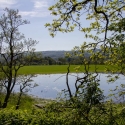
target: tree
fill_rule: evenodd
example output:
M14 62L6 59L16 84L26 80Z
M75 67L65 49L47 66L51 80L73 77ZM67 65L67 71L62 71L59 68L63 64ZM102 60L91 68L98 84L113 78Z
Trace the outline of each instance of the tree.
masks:
M31 61L29 65L37 65L42 64L43 56L42 58L42 53L40 52L35 52L34 54L34 58L32 59L32 63Z
M36 49L32 48L37 44L37 41L31 39L31 38L27 40L25 39L24 35L19 32L19 27L22 25L28 24L30 23L26 20L22 20L22 18L19 14L18 10L16 10L5 8L4 12L6 12L1 16L0 21L0 40L1 44L0 57L1 58L0 62L0 66L1 74L3 77L4 78L0 81L2 86L4 87L6 91L4 100L2 104L2 108L6 108L9 100L10 95L13 89L16 84L19 69L24 66L29 64L28 63L32 61L34 50ZM26 60L28 61L25 61Z
M44 60L42 61L47 62L49 62L45 64L52 65L56 63L56 61L50 57L44 57Z
M52 15L57 17L55 18L51 24L46 22L45 26L48 27L49 32L50 30L50 34L53 38L55 36L57 32L64 32L66 33L74 31L75 28L78 28L79 31L84 33L85 38L90 38L95 41L92 43L86 43L85 41L84 47L82 44L82 48L86 49L90 49L92 47L93 50L91 52L93 56L92 58L95 59L97 64L100 59L101 63L102 63L102 60L106 60L103 62L107 65L113 64L116 65L116 62L123 63L123 61L119 62L118 60L119 60L114 52L116 52L116 48L119 48L119 43L122 44L119 42L124 42L125 38L124 36L125 26L125 20L124 16L125 6L125 1L123 0L105 0L101 1L97 0L80 0L82 1L76 0L59 0L56 4L50 7L49 10L50 10ZM86 27L84 24L83 16L86 17L86 20L90 21L90 26ZM120 50L123 53L124 50L117 49L117 53L121 53ZM94 50L96 50L97 49L101 50L99 51L95 54L93 54ZM108 59L107 58L111 60L109 61L105 61ZM118 70L120 69L114 69L116 70L114 71ZM107 56L111 55L110 56L110 57Z
M48 23L45 24L46 27L49 27L50 34L53 38L58 31L61 32L70 32L74 31L75 27L78 27L78 30L85 33L85 37L88 38L88 37L93 39L96 41L95 45L101 43L106 45L110 42L106 40L109 39L109 35L106 35L110 32L111 35L110 25L114 25L114 23L116 28L115 33L113 29L113 34L116 33L117 27L120 29L119 25L120 26L125 24L124 23L123 17L124 19L125 4L124 0L105 0L101 1L97 0L80 0L82 1L76 0L59 0L56 4L50 7L49 10L52 11L51 15L57 16L57 18L53 20L52 24ZM91 26L87 27L82 24L84 23L83 16L86 16L86 20L91 20L90 25ZM97 37L101 35L100 34L104 35L104 39ZM91 33L94 29L96 35L92 35ZM124 32L123 28L121 28L121 32Z
M21 75L21 76L17 78L17 80L16 84L20 86L19 87L20 90L16 105L16 110L19 109L21 101L22 95L26 93L32 88L36 87L38 85L34 83L33 85L32 80L33 82L32 77L35 77L35 75Z
M97 0L59 0L56 4L50 7L49 10L50 10L52 15L56 16L56 17L51 24L46 22L45 26L48 27L49 32L50 30L50 34L53 38L55 36L57 32L66 32L64 33L72 32L77 27L79 31L83 32L85 34L85 38L90 38L95 41L92 43L86 43L82 45L82 49L80 50L90 50L92 51L88 52L92 54L91 59L92 57L91 62L93 59L95 63L98 63L99 59L102 63L102 59L106 65L119 65L124 66L122 65L124 61L123 59L124 51L123 46L122 48L118 45L122 45L122 43L125 39L124 34L125 28L125 20L124 16L125 6L125 1L123 0L105 0L101 1ZM90 26L86 27L84 24L83 16L86 17L86 20L90 21ZM119 71L119 68L114 67L116 68L113 72ZM96 49L99 49L99 52L95 52ZM123 73L122 67L120 73ZM123 61L121 61L120 57L121 57ZM108 68L107 71L109 70Z
M124 21L125 1L123 0L101 0L103 1L97 0L58 0L58 2L54 5L49 8L50 11L53 16L56 16L52 23L46 23L45 26L49 28L50 34L53 38L57 33L57 32L61 32L66 33L74 31L75 28L78 28L79 31L84 33L85 38L90 38L95 41L90 43L84 42L83 45L79 48L74 48L74 50L77 50L72 54L74 55L82 58L83 67L84 67L83 77L77 77L75 84L76 90L75 96L71 93L70 87L68 85L67 89L69 93L68 94L73 105L77 105L78 110L82 115L90 124L94 124L86 115L88 116L92 108L98 108L98 104L103 101L102 91L97 87L99 86L97 77L98 75L98 69L96 65L104 60L105 67L107 72L111 71L110 72L110 74L114 73L120 70L120 73L123 73L123 68L122 70L124 59L123 61L124 53L123 55L124 47L121 47L122 43L124 40L123 33L124 35L124 28L125 24ZM95 64L95 74L89 72L91 62ZM85 16L89 23L90 21L90 26L86 27L84 24L84 18ZM85 58L85 52L87 52L92 56L89 56L87 60L87 58ZM108 68L106 65L108 65L113 66L113 70ZM113 117L112 121L116 123L117 123ZM68 76L70 69L69 71L69 67L68 70L67 76ZM119 69L118 65L119 66L120 64L121 68ZM73 55L69 55L70 58ZM67 85L68 83L68 79L66 83ZM77 97L75 98L75 102L73 97ZM100 51L95 51L97 49ZM79 106L81 107L79 111ZM83 105L83 109L82 111L82 107ZM86 109L87 111L85 114ZM105 113L104 111L101 112ZM117 76L116 79L118 78Z
M58 63L62 65L66 64L66 58L61 57L59 58L58 59Z

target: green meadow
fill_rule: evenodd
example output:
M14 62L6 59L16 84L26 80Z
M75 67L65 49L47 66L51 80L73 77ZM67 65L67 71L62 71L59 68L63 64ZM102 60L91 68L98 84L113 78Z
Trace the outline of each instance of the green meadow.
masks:
M67 71L67 69L68 65L38 65L34 66L35 65L31 66L25 66L20 69L18 73L19 75L26 74L53 74L62 73L66 73ZM84 72L85 70L83 66L75 65L71 65L70 68L70 73L80 72ZM104 72L105 68L105 65L97 65L97 71L100 72ZM95 65L90 65L90 69L89 70L90 72L94 72L95 70ZM79 70L76 70L77 69Z

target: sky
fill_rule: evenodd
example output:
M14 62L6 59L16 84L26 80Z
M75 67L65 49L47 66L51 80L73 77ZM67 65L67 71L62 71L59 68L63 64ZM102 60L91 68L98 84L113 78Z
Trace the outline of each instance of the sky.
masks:
M53 17L48 9L51 5L55 4L55 0L0 0L0 16L3 12L3 10L6 6L7 7L10 9L14 9L19 10L19 13L22 17L22 19L26 19L31 22L29 23L31 24L24 25L20 27L20 32L24 34L26 38L31 38L35 40L39 41L35 48L37 52L38 51L42 51L55 50L69 50L73 49L73 47L82 45L83 42L87 40L84 37L84 33L79 32L77 28L73 33L60 33L58 32L54 38L50 37L48 29L43 26L47 23L52 23ZM84 25L88 25L87 21L84 18Z

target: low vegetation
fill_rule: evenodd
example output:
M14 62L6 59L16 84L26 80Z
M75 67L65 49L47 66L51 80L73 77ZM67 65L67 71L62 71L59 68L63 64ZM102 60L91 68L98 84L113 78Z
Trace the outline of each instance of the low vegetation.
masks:
M114 104L111 102L110 101L105 103L105 104L93 106L89 114L87 116L86 111L86 107L84 104L83 106L78 108L77 106L79 106L78 104L74 105L70 104L71 105L66 105L69 104L62 101L60 102L53 101L55 102L51 101L48 104L47 102L45 106L40 108L32 106L32 108L30 107L26 107L26 109L15 110L14 108L8 108L0 110L0 125L84 125L123 125L125 124L125 120L124 119L125 115L124 104ZM45 101L44 99L43 103ZM31 108L30 109L30 110L27 109Z

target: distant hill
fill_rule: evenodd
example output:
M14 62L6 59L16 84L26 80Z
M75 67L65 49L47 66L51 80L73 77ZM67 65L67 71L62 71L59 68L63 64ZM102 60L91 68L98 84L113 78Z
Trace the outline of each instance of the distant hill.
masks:
M65 53L70 52L72 51L66 51L62 50L60 51L41 51L43 57L50 57L54 59L54 60L58 60L57 59L62 57L63 59L65 57ZM40 51L39 52L40 54Z
M65 58L63 57L65 57L65 53L70 52L72 51L40 51L42 52L42 56L45 57L49 56L50 57L56 60L61 57Z
M66 51L63 50L59 51L40 51L35 53L42 53L42 56L45 57L50 57L54 59L54 60L58 60L57 59L62 57L63 59L65 57L65 53L71 53L71 51ZM90 54L86 53L85 52L86 57L90 56ZM95 52L99 51L99 49L97 49L93 52Z

